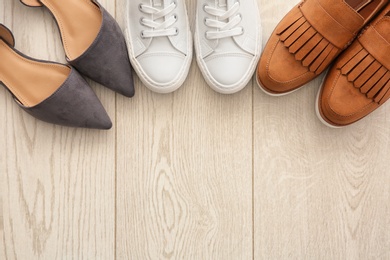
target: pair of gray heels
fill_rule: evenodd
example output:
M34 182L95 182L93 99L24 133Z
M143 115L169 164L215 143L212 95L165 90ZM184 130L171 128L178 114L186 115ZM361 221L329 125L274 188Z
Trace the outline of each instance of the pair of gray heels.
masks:
M0 24L0 82L12 95L17 104L24 110L36 118L46 122L65 126L102 129L108 129L112 128L112 123L106 111L93 91L80 73L97 82L125 96L130 97L134 96L134 89L132 71L123 34L115 19L95 0L87 1L26 0L20 0L23 4L33 7L46 6L53 15L61 32L61 38L65 49L68 65L33 59L22 54L14 48L15 42L12 32L2 24ZM71 8L80 12L86 12L85 19L92 24L85 23L81 24L82 20L78 21L80 27L85 26L85 32L75 32L74 18L66 17ZM56 10L61 8L69 10L63 12Z

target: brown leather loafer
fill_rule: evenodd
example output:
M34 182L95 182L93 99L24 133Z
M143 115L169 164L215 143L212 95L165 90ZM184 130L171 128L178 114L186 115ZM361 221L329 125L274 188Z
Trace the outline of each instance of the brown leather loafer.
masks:
M312 80L324 71L330 64L344 49L348 47L365 24L389 2L386 0L306 0L293 8L283 19L278 25L272 34L264 50L258 66L257 77L259 85L266 93L277 96L289 93L297 89Z
M390 98L390 61L389 57L390 51L390 4L378 16L361 34L345 52L339 57L331 68L320 90L319 91L316 110L318 115L322 122L331 127L339 127L351 124L365 117L379 107Z

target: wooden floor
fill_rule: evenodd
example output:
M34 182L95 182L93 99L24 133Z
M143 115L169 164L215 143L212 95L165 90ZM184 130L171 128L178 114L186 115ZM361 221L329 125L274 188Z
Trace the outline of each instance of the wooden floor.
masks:
M285 97L275 98L264 95L253 80L242 92L229 96L217 94L206 85L194 61L188 79L179 91L166 95L153 94L136 78L136 96L132 99L125 98L94 83L92 85L113 120L114 126L110 131L81 130L50 125L36 120L21 110L4 89L0 89L0 224L0 259L304 259L390 259L390 105L386 105L365 120L344 129L334 130L323 126L316 117L314 110L315 97L322 76L299 91ZM42 8L27 8L15 0L0 0L0 21L12 29L15 35L17 49L32 57L65 62L64 55L56 25L50 14ZM299 0L260 0L264 44L277 23ZM125 0L103 0L102 4L114 15L122 27ZM190 19L194 26L196 1L186 0Z

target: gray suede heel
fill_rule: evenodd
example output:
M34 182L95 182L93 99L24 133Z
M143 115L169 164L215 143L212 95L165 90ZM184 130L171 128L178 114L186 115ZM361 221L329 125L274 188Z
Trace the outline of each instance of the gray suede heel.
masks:
M102 16L102 22L98 35L86 51L76 58L71 59L66 57L68 62L77 69L80 73L101 84L127 97L133 97L135 93L131 66L124 37L120 27L113 17L95 0L89 0L99 8ZM20 0L25 6L36 7L44 6L44 4L38 0ZM53 17L56 19L55 15L52 13ZM61 32L60 25L59 28Z
M30 107L25 107L19 102L17 102L21 108L36 118L46 122L66 126L87 128L104 129L108 130L112 127L112 123L104 108L94 92L87 83L75 69L71 67L71 73L65 82L60 86L56 92L36 106Z
M84 54L74 60L69 60L68 62L83 74L95 81L125 96L131 97L135 94L132 74L132 70L124 37L119 26L112 16L99 4L97 3L102 13L103 19L102 25L99 33L96 39Z
M0 67L0 84L5 86L8 91L12 94L16 103L25 111L36 118L46 122L65 126L89 128L102 129L110 129L112 125L111 121L100 101L87 83L74 68L65 65L52 62L36 60L26 56L14 49L14 38L10 30L0 23L0 55L3 59L11 57L9 66L12 66L12 70L7 69L9 63L3 63L2 68L6 70L2 72ZM28 73L39 74L39 69L44 69L47 74L47 78L50 78L59 72L65 72L60 79L64 78L63 84L53 85L49 84L50 80L45 77L41 77L39 82L44 81L48 81L38 84L32 84L34 80L30 80L22 83L18 79L23 78L23 70L18 72L18 67L14 67L19 63L25 65L32 64L33 68L29 67ZM33 105L28 105L28 100L36 100L34 93L43 92L43 98L38 102Z

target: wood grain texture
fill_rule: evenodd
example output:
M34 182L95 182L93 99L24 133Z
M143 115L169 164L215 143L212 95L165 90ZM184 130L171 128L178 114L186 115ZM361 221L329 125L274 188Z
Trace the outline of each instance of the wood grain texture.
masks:
M193 62L190 74L186 82L179 91L168 95L153 94L136 78L137 97L131 101L118 97L118 137L117 230L117 259L252 259L252 201L251 197L252 173L252 91L250 86L237 95L226 96L215 93L205 83L195 62ZM192 26L194 24L196 1L186 1ZM117 10L123 10L125 1L119 0ZM123 19L118 12L118 19L123 27Z
M5 181L5 166L7 158L6 159L7 156L3 149L1 149L0 154L0 259L5 259L5 251L4 236L5 236L4 232L3 209L3 203L5 184L4 179ZM4 104L6 103L6 99L2 92L5 92L2 90L0 90L0 122L5 122L6 118L6 112L4 108ZM0 4L0 21L5 21L6 13L5 9L3 4ZM0 138L0 147L3 148L5 147L5 138Z
M5 185L4 182L4 172L5 167L4 166L5 158L0 158L0 259L5 259L5 252L4 235L5 237L4 231L3 204L3 197L4 197L3 193ZM0 141L0 145L2 145L2 141ZM0 146L3 147L5 146Z
M254 202L255 208L255 259L390 259L390 166L388 162L390 145L390 106L385 106L364 120L350 127L336 130L323 126L317 118L314 111L315 97L323 75L292 95L278 98L265 96L256 86L254 93L254 113L255 137L254 148L255 174L254 178L255 192ZM294 0L287 1L277 0L272 2L261 0L261 10L265 41L278 22L298 1Z
M2 208L4 235L5 259L112 259L114 255L115 208L115 132L83 130L54 126L36 120L20 109L5 90L1 87L0 100L2 144L0 152L2 175L4 182L2 186ZM16 48L27 55L40 59L64 62L64 54L58 31L53 18L44 8L29 8L14 0L1 0L0 22L8 26L14 33L16 41ZM94 88L111 115L115 115L115 94L93 83ZM112 12L116 11L114 4L110 1L101 1Z
M136 96L132 99L125 98L92 82L92 86L113 120L114 128L110 131L79 130L55 126L35 120L19 109L5 90L0 87L0 130L4 137L0 139L0 259L277 259L390 259L390 105L386 105L356 125L338 130L328 129L319 122L314 111L314 101L322 76L295 93L281 98L268 97L259 90L254 81L240 93L228 96L217 94L206 85L194 61L189 76L182 88L173 94L161 95L150 92L136 76ZM0 20L14 31L17 49L35 58L65 62L58 31L51 15L43 9L25 7L16 0L2 0L0 4ZM264 44L278 22L298 1L294 0L258 1L261 9ZM101 2L123 27L125 0L106 0ZM193 29L196 1L186 0Z

